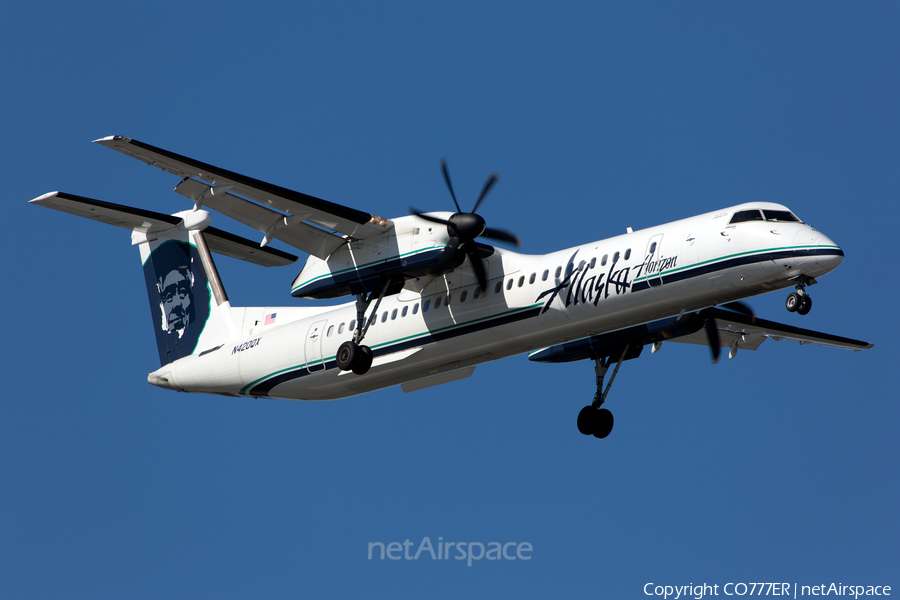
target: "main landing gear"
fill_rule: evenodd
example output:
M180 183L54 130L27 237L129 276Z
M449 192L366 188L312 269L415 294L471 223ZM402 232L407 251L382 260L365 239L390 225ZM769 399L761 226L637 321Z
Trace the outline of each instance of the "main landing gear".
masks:
M811 285L816 283L815 279L810 278L803 276L795 287L797 291L789 294L785 302L786 309L790 312L796 312L801 315L805 315L809 313L812 306L812 302L811 298L805 289L807 285Z
M609 367L612 363L614 357L607 357L595 359L595 369L597 390L593 403L583 408L578 414L577 423L578 430L585 435L592 435L597 438L606 438L612 430L614 423L613 415L608 409L600 408L608 394L611 386L622 363L625 359L629 349L627 344L618 358L612 375L604 391L603 382Z
M390 281L388 281L377 298L371 317L367 320L364 316L369 305L374 298L374 291L368 295L358 293L356 297L357 315L357 326L352 340L341 343L336 355L336 362L339 369L343 371L351 371L358 375L363 375L370 369L373 359L373 352L369 346L360 345L371 323L372 319L376 318L379 305L387 290Z

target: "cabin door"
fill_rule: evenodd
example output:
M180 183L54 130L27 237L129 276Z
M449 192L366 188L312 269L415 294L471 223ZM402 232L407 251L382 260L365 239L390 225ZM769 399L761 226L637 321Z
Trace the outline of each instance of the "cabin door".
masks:
M322 320L311 325L305 341L305 356L307 369L310 373L320 371L325 369L325 365L323 359L323 342L327 320Z

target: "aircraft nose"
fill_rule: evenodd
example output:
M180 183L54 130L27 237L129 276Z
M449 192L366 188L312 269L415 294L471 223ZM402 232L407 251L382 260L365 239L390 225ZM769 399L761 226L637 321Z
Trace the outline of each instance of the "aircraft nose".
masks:
M827 272L837 268L842 262L845 255L839 246L826 236L819 236L813 241L816 248L816 264Z

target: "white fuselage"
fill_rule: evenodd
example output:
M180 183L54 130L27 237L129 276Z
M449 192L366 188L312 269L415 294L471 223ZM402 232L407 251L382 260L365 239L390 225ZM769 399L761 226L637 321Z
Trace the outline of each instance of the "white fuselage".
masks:
M372 348L375 357L371 370L362 376L337 369L334 356L341 343L351 339L356 315L356 303L316 310L290 320L297 309L262 309L238 322L238 339L215 349L197 348L197 354L170 363L149 376L153 384L182 391L314 400L340 398L430 377L555 344L672 316L794 285L798 277L817 278L841 264L843 253L831 240L804 223L756 221L728 225L729 216L742 207L788 209L774 204L754 203L710 213L544 255L531 256L498 249L487 261L488 289L481 290L467 261L462 267L433 279L423 278L400 293L383 299L363 342ZM264 310L283 313L275 323L265 325L260 316Z

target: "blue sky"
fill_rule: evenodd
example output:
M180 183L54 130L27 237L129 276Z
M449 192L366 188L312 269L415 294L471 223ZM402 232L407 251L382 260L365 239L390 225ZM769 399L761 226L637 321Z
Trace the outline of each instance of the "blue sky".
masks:
M5 10L0 49L2 72L3 274L11 285L1 302L9 319L2 351L6 388L0 408L0 596L15 598L449 597L480 596L639 598L645 584L776 582L896 585L900 557L898 395L895 385L898 287L892 269L900 171L900 10L896 3L567 3L256 3L51 3L36 1ZM514 230L528 253L542 253L750 200L780 201L837 242L847 254L843 265L810 290L816 305L807 317L786 313L781 292L749 301L762 317L874 342L874 350L856 353L772 342L712 367L703 347L671 345L623 365L610 397L616 428L603 442L578 435L574 417L595 391L592 364L539 365L521 356L482 366L467 380L406 395L396 388L336 402L308 403L174 394L145 383L157 360L137 251L122 230L27 205L27 200L54 189L164 212L186 209L172 176L88 142L112 134L125 135L270 182L388 217L452 207L438 164L447 156L461 205L471 205L490 171L503 176L480 211L491 226ZM530 561L367 561L369 542L420 542L424 536L449 541L531 543ZM298 266L266 270L222 257L217 263L233 305L294 305L288 290ZM213 223L254 238L254 233L221 219Z

